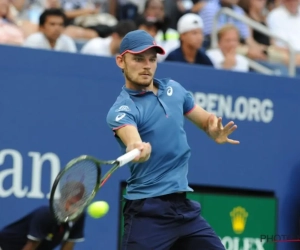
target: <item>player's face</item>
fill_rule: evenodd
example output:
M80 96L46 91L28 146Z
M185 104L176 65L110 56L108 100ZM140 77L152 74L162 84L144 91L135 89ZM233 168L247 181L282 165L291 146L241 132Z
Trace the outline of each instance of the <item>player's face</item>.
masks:
M46 19L45 23L41 28L41 30L50 41L56 41L61 34L62 34L64 27L64 21L62 17L58 16L48 16Z
M141 88L150 86L152 84L154 75L157 67L157 51L153 48L139 54L134 54L126 53L123 57L123 67L124 73L127 83L138 89Z

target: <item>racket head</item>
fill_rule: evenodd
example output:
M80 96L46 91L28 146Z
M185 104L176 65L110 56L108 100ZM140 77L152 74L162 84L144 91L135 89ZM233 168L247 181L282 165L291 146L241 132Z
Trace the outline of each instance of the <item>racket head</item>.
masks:
M58 222L67 222L76 220L83 213L85 209L93 199L99 189L101 177L101 163L95 158L90 156L84 155L70 161L63 170L59 173L54 182L51 189L50 200L50 209L53 215Z

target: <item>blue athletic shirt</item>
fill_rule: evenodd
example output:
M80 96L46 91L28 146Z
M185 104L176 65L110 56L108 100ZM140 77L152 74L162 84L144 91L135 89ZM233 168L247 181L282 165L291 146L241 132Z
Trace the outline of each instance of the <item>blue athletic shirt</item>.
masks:
M26 215L22 218L17 221L10 224L3 228L0 232L0 249L5 250L19 250L23 248L28 240L29 239L36 241L40 241L40 245L38 246L37 250L51 250L58 246L64 241L71 241L78 242L84 240L84 230L85 214L82 215L76 222L72 223L66 223L58 224L52 215L48 206L42 206L33 211Z
M122 91L117 99L109 111L107 117L107 122L110 128L115 131L122 127L129 125L135 126L138 130L143 142L149 142L152 147L152 152L148 161L141 163L128 163L132 175L127 181L127 188L125 198L131 200L140 199L164 195L172 193L193 191L188 185L187 175L188 173L188 163L190 156L190 148L188 144L184 128L185 114L189 113L195 106L192 94L182 87L179 83L169 79L154 79L154 84L159 87L157 95L150 91L144 92L131 90L123 87ZM122 153L126 153L126 147L116 135L116 138L121 147Z

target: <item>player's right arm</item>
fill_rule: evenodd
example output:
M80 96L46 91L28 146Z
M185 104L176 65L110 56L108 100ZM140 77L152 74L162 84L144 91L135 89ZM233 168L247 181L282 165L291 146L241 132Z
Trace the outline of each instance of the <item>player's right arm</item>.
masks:
M149 159L151 152L151 147L150 143L148 143L142 142L142 140L136 127L134 126L128 125L116 130L115 131L116 135L120 138L126 147L126 151L128 152L136 148L140 150L141 154L133 160L135 161L133 162L143 162Z
M126 147L127 152L137 148L141 150L141 154L133 160L136 162L143 162L149 159L151 152L151 144L143 142L137 128L138 116L138 112L133 102L129 100L125 100L124 102L120 102L120 104L113 106L110 110L107 116L107 122L109 126L113 131L117 137L121 140Z

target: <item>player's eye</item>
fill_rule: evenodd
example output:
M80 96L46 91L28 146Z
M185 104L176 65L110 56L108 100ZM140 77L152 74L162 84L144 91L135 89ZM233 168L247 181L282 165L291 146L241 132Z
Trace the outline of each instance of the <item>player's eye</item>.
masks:
M138 62L140 62L144 59L140 57L139 57L135 57L134 60Z

